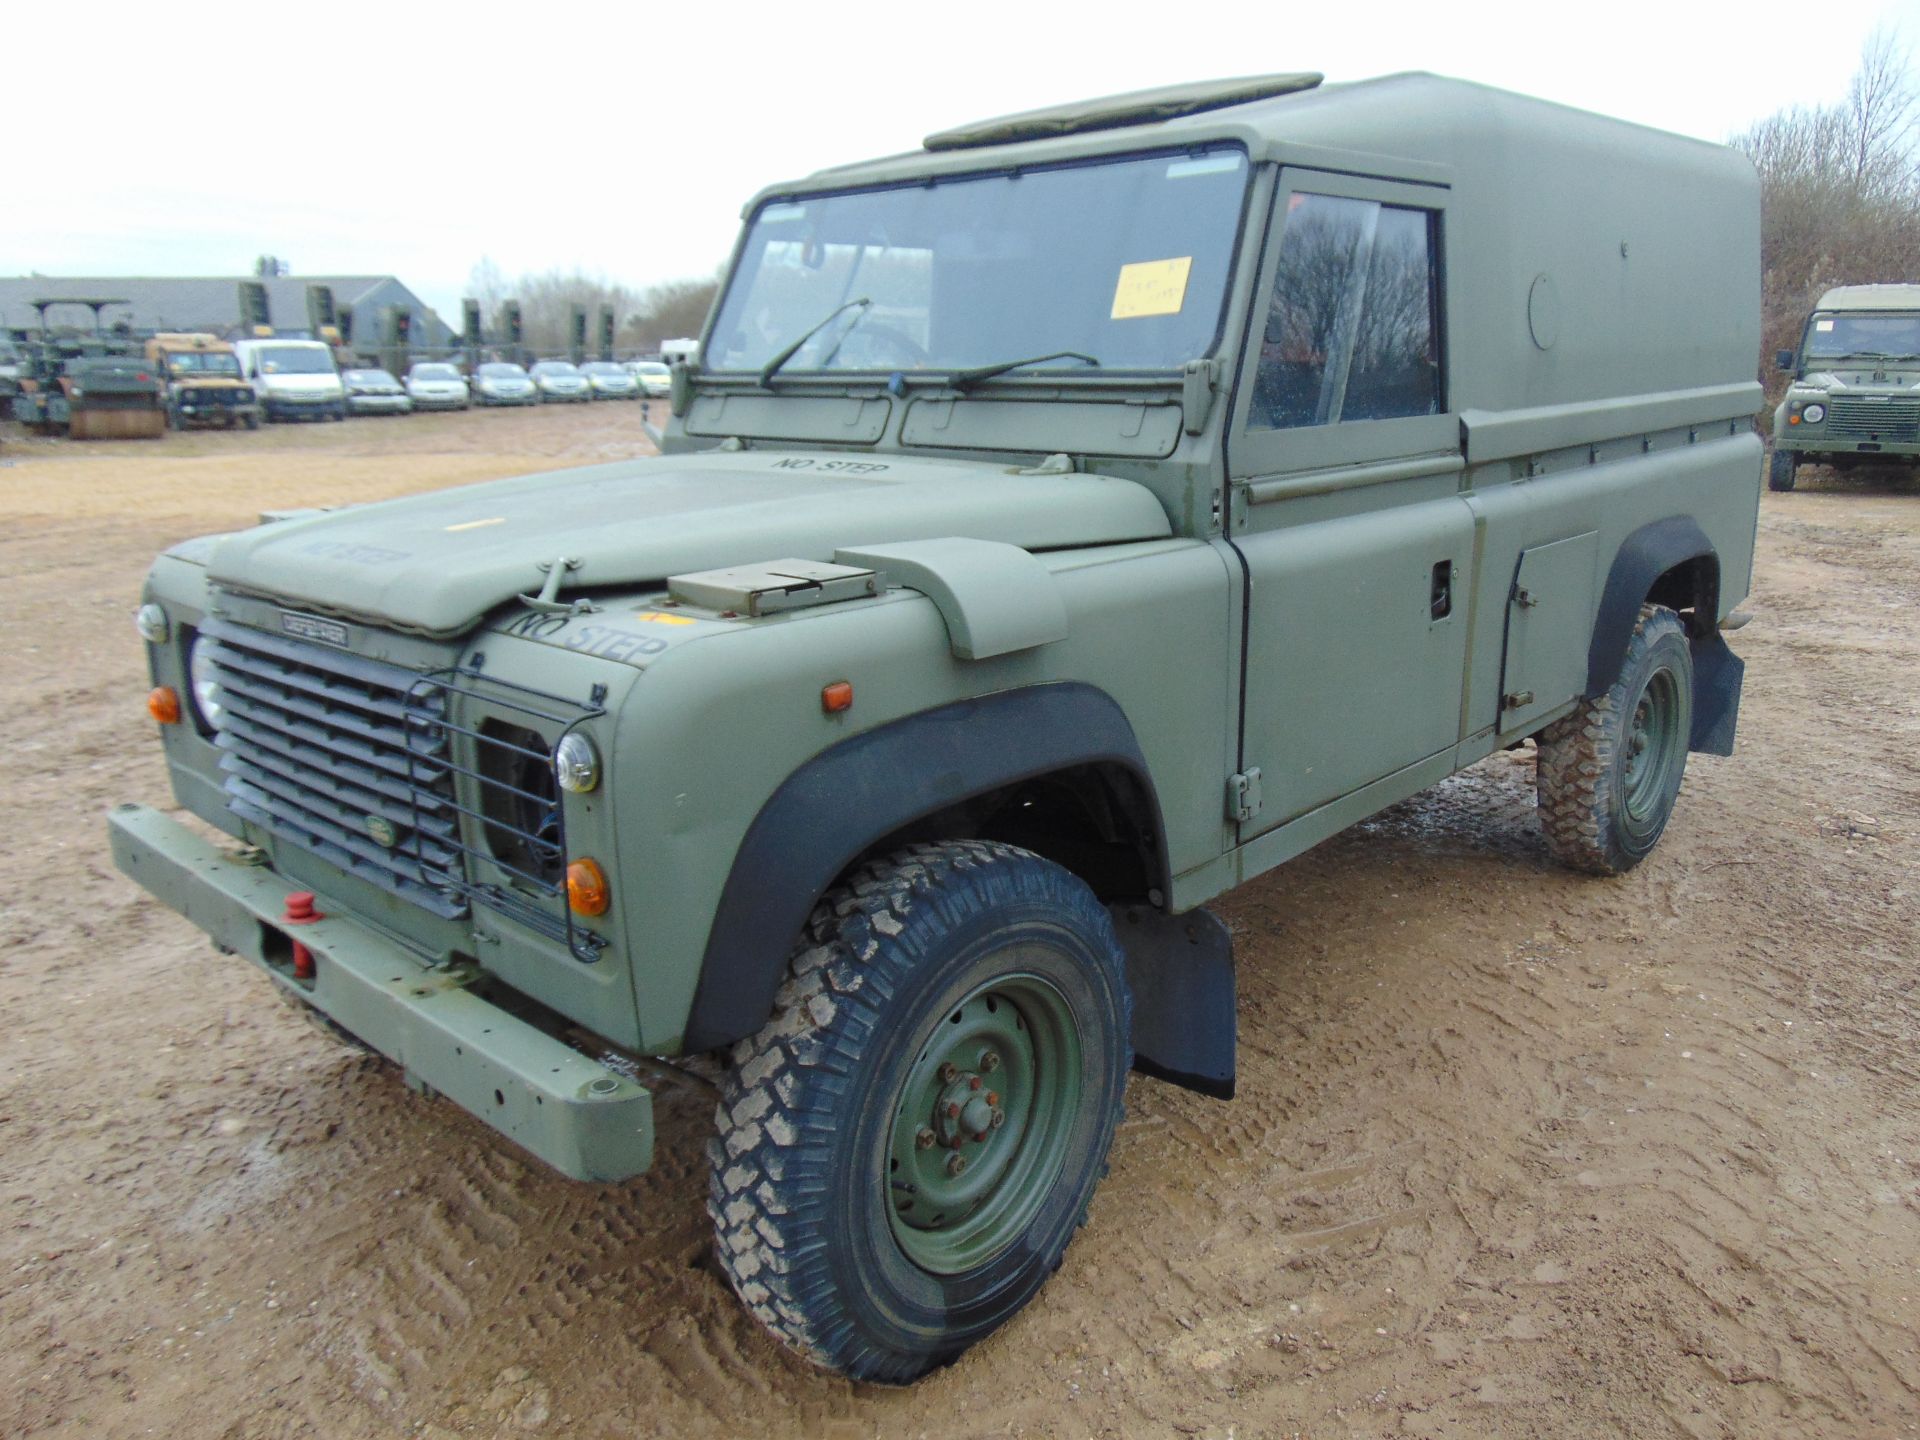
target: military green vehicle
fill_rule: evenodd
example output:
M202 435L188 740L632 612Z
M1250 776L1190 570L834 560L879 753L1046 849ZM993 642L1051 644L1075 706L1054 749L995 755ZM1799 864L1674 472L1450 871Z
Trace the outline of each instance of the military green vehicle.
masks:
M233 840L226 847L140 805L111 816L118 865L312 1009L569 1176L619 1182L653 1161L652 1088L672 1057L717 1052L725 1064L709 1182L720 1264L751 1310L800 1353L859 1378L908 1381L1006 1322L1056 1269L1104 1170L1130 1068L1225 1098L1234 1088L1232 944L1206 902L1494 751L1535 740L1545 844L1576 868L1613 875L1644 861L1663 834L1691 751L1731 752L1742 672L1722 633L1748 588L1761 477L1757 181L1737 153L1451 80L1414 74L1339 86L1291 75L1168 88L953 129L915 152L778 185L754 199L696 362L677 365L665 454L311 515L178 545L154 565L139 616L177 802Z
M1794 376L1775 413L1768 486L1777 492L1793 490L1801 463L1825 463L1844 470L1863 464L1920 463L1920 285L1879 284L1836 287L1825 292L1808 318L1799 352L1781 350L1777 365Z
M164 380L139 352L139 343L125 328L109 331L102 323L103 310L128 303L117 299L46 299L30 302L39 314L38 336L30 343L11 397L12 418L40 434L66 434L75 439L157 438L166 430ZM91 333L57 332L48 325L48 311L58 306L86 306L95 313Z

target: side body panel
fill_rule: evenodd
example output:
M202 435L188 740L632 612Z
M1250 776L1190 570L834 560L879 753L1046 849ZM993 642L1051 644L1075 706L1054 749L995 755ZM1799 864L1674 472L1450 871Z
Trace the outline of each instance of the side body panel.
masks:
M1238 664L1233 629L1222 622L1233 592L1225 557L1215 547L1195 541L1169 541L1046 555L1069 615L1066 639L985 660L959 659L935 603L910 591L740 624L722 634L675 647L652 663L619 718L606 781L620 836L646 836L646 844L623 845L613 899L629 942L643 1050L666 1054L680 1048L723 892L753 820L789 777L832 746L908 716L1023 687L1072 682L1109 696L1132 729L1163 816L1169 870L1192 868L1230 848L1233 833L1223 820L1222 779L1232 768L1230 690L1221 682ZM828 715L821 705L822 686L842 679L854 685L852 708ZM853 804L857 796L835 793L818 796L820 806Z

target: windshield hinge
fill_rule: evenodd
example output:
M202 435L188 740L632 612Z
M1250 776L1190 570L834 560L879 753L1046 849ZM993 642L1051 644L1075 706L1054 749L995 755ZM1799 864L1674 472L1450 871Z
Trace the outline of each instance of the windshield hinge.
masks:
M1048 475L1071 474L1076 472L1078 466L1073 456L1063 452L1051 454L1035 466L1018 468L1011 472L1020 475Z
M537 613L551 615L576 615L594 613L600 608L584 598L562 603L556 597L565 575L580 568L583 561L562 556L549 564L537 566L547 577L537 595L520 594L517 598Z
M1218 364L1213 358L1188 361L1183 372L1182 404L1185 434L1196 435L1203 432L1212 409L1217 385Z
M1262 808L1261 769L1250 766L1247 770L1230 775L1227 780L1226 793L1226 812L1228 820L1243 824L1253 819Z

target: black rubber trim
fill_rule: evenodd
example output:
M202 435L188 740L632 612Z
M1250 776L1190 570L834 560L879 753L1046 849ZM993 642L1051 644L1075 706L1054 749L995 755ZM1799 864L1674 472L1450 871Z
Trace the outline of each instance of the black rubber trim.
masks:
M755 1033L767 1022L794 943L814 905L847 867L880 838L948 807L1016 782L1079 766L1104 764L1130 771L1151 804L1155 853L1150 883L1167 890L1164 823L1140 747L1120 706L1102 690L1079 682L1060 682L1007 691L923 712L848 739L812 759L781 784L754 820L738 851L720 899L682 1045L686 1052L714 1049Z
M1673 567L1704 556L1718 556L1710 540L1690 516L1676 516L1647 524L1626 537L1615 557L1601 599L1590 644L1588 677L1585 698L1594 699L1606 693L1619 677L1642 604L1646 602L1656 580ZM1699 618L1710 627L1718 617L1708 614Z

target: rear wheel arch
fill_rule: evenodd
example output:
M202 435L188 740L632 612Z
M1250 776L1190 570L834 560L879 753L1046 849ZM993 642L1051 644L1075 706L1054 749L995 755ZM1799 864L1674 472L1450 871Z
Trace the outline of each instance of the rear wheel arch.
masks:
M772 1013L791 945L822 895L866 859L915 842L987 838L1020 845L1082 877L1102 900L1163 898L1169 881L1164 822L1143 754L1126 716L1109 694L1083 682L1053 682L971 699L902 718L841 742L804 764L783 782L756 815L735 856L714 917L681 1047L687 1051L714 1049L756 1033Z
M1598 699L1619 677L1643 604L1658 604L1680 613L1694 636L1713 634L1717 627L1721 572L1719 557L1710 539L1691 516L1674 516L1645 525L1628 535L1617 551L1603 589L1590 642L1586 699Z

